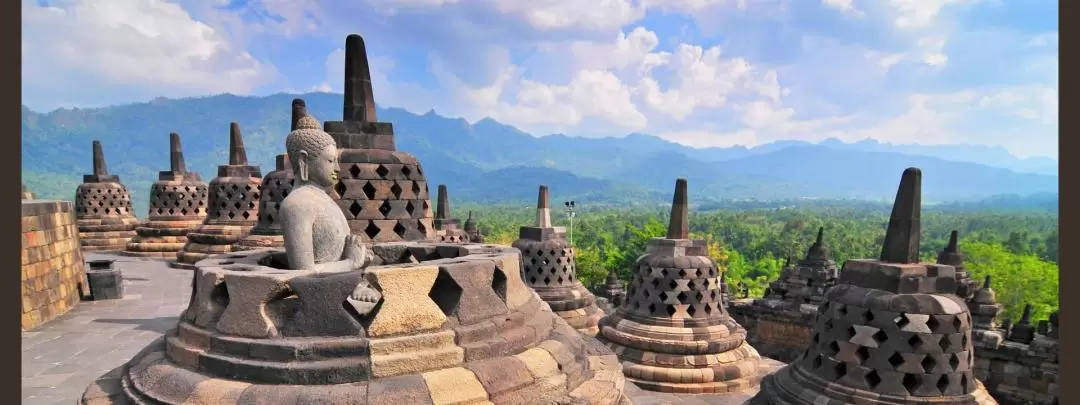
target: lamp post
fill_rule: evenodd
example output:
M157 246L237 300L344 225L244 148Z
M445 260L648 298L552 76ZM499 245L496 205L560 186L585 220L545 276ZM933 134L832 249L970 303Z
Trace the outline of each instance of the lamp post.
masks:
M570 227L569 228L569 242L573 247L573 220L575 216L574 208L575 208L575 201L568 201L563 203L567 211L567 216L569 220Z

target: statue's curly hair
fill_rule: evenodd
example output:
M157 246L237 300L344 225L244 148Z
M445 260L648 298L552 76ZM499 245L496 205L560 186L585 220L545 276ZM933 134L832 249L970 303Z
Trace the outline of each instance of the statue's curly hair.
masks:
M298 120L296 129L288 134L286 138L286 148L289 159L294 171L298 170L300 158L299 153L302 149L310 154L323 149L329 146L335 145L335 141L331 136L321 129L318 121L314 118L310 116L305 116Z

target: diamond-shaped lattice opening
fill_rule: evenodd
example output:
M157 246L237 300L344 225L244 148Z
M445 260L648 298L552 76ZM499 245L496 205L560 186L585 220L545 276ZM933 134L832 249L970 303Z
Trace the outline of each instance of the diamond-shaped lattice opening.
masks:
M887 335L884 331L879 329L877 332L872 335L872 339L877 343L880 345L889 339Z
M361 170L359 166L355 164L349 168L349 174L350 172L352 178L357 178L361 172Z
M952 344L948 334L944 335L941 335L939 345L942 349L944 352L948 352L951 347Z
M413 183L412 181L412 190L414 195L419 196L421 191L421 189L419 183L414 181Z
M250 213L247 211L243 211L241 215L241 216L246 220L250 218Z
M864 376L864 380L867 386L871 389L875 389L882 381L876 370L871 370Z
M931 373L937 364L932 355L926 355L920 363L926 373Z
M406 210L410 215L410 216L414 215L415 207L412 201L408 201L406 205Z
M869 349L865 346L861 346L854 352L860 364L866 361L870 356Z
M847 373L847 368L846 363L837 363L834 367L835 372L837 379L838 380L845 376Z
M666 305L666 311L668 315L668 316L672 316L676 313L676 309L674 305Z
M852 326L850 327L848 327L846 331L847 333L847 339L850 339L854 337L857 333L856 329Z
M378 209L379 211L384 217L390 213L392 208L388 200L384 200Z
M894 369L900 366L904 363L904 359L902 355L897 352L895 352L888 358L888 362L894 367Z
M965 394L966 393L970 391L970 390L969 386L970 382L968 379L966 374L961 374L961 378L960 382L961 388Z
M684 303L684 305L687 301L688 296L684 292L680 292L676 295L676 299L681 303Z
M550 285L552 280L551 279L549 276L545 276L544 280L543 280L545 285Z
M417 224L417 229L420 234L426 234L427 230L426 227L422 221L418 221Z
M233 219L235 218L235 214L231 211L230 211L226 213L228 214L226 215L230 218L228 219Z
M941 325L934 315L930 315L927 320L926 324L932 332L937 332L940 325Z
M965 332L961 337L961 346L963 347L967 347L968 345L968 334Z
M960 331L962 329L963 323L961 320L962 315L959 315L955 316L952 322L952 326L956 331Z
M403 165L401 171L402 174L407 178L411 175L412 171L407 165Z
M695 295L695 298L698 303L703 302L705 297L702 293L701 291L697 291Z
M706 312L706 316L711 315L714 310L713 309L713 304L707 304L706 306L705 304L704 311Z
M495 268L491 285L491 287L495 293L504 303L506 302L507 278L503 271L498 268Z
M368 182L363 186L362 190L367 198L370 199L374 199L376 191L376 188L369 182Z
M908 339L908 343L913 350L919 350L923 344L922 339L920 339L918 335L914 335Z
M907 326L910 322L906 316L906 314L901 313L898 317L894 319L894 322L898 328L903 328Z
M660 280L656 278L654 278L651 283L653 288L656 289L658 289L660 285Z
M915 374L904 374L904 377L902 379L902 384L909 393L909 394L913 394L918 388L920 384L920 376Z
M372 220L364 230L365 233L369 238L374 239L381 231L377 225Z
M956 354L952 354L949 359L949 365L951 368L951 370L957 370L958 367L960 362L959 356Z
M666 278L668 275L668 269L664 268L660 270L660 272L662 276Z
M352 214L354 218L359 216L362 211L362 205L357 202L358 201L353 201L350 205L348 209L351 214Z
M649 304L648 308L651 314L656 312L656 308L655 303L650 303L652 304Z
M455 312L459 304L463 291L462 287L458 285L446 271L440 270L438 275L428 295L442 311L446 315L450 315Z
M949 381L948 374L942 374L939 378L936 385L939 391L943 393L947 392L949 385Z
M835 356L839 353L840 349L838 343L835 341L833 341L829 343L828 348L828 354L831 356Z
M399 199L401 198L401 194L403 190L398 183L394 183L391 187L390 189L394 196L394 197Z
M692 305L687 308L687 312L691 317L695 315L697 311L693 305Z
M389 171L385 166L381 165L379 165L376 169L376 174L382 178L385 178Z
M838 314L842 317L846 316L848 314L848 310L847 305L844 305L842 303L838 309Z
M686 273L685 269L679 269L678 275L682 278L686 277Z
M340 180L335 184L334 189L338 196L344 196L346 191L346 187L344 183Z
M871 310L865 310L862 315L862 320L864 324L870 324L875 319L873 314Z

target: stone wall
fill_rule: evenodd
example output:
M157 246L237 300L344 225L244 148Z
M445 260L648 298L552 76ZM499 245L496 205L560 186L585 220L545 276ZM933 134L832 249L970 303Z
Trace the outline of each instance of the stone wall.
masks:
M69 201L24 200L22 204L21 299L21 326L23 330L32 329L66 312L80 300L80 293L88 293L83 259L74 218L74 204Z
M1058 383L1059 365L1056 358L1056 352L1053 356L1032 349L1030 345L1014 342L1003 342L998 348L976 348L974 371L976 378L980 379L1001 405L1051 405L1057 403L1059 388Z
M755 304L753 299L739 299L732 302L728 309L732 317L747 330L747 341L763 356L784 362L792 362L809 347L813 333L812 329L817 307L806 303L798 311L787 308L773 308L759 304Z

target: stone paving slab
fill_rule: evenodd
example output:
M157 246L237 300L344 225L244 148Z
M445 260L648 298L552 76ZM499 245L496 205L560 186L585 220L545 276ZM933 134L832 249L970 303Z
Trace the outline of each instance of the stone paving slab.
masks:
M82 301L67 313L30 331L23 332L21 344L22 370L22 404L34 405L73 404L91 382L101 375L122 364L176 323L178 316L185 309L190 293L191 271L169 268L164 261L159 261L87 252L86 260L105 258L116 260L115 266L123 271L124 298L120 300Z
M169 329L174 327L181 312L186 308L191 290L191 271L171 268L164 261L87 252L86 260L106 258L116 260L115 266L123 271L124 300L82 301L67 313L33 330L22 333L22 405L74 404L89 384L102 375L124 363ZM626 384L626 392L635 405L740 405L757 391L740 394L718 395L678 395L645 391L632 384Z

